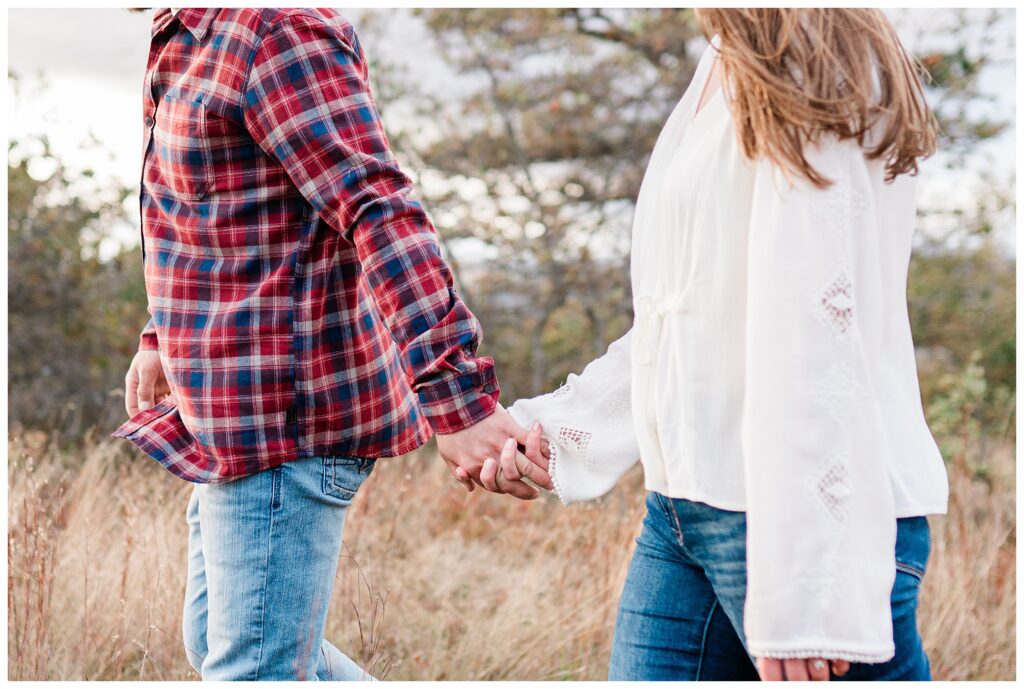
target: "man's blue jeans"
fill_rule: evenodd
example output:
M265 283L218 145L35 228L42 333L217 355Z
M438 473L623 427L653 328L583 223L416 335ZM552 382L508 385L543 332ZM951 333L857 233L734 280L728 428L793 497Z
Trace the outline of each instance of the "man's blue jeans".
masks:
M183 618L183 638L188 659L205 680L356 680L369 678L360 667L323 638L328 609L339 560L346 511L359 488L374 467L373 459L303 458L224 484L196 484L186 512L189 529L188 573Z
M669 498L653 492L647 497L647 512L620 601L610 663L609 680L758 680L756 669L744 646L743 612L746 590L746 513L718 509L699 502ZM843 680L930 680L929 661L923 649L916 623L918 595L930 548L929 526L926 517L897 519L896 576L891 597L896 654L891 661L881 664L853 664Z

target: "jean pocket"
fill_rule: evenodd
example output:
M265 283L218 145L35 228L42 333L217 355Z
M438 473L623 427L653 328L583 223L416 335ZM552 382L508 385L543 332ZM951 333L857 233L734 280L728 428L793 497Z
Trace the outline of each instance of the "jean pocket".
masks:
M372 459L352 457L324 457L323 462L324 469L323 476L323 491L325 495L347 501L351 501L361 486L369 476L375 466L376 460Z

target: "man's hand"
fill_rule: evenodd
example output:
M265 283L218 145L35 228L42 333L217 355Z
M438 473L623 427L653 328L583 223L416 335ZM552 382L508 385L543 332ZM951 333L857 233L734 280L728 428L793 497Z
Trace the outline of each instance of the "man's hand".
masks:
M540 492L521 479L526 478L547 489L553 488L546 465L532 462L520 453L509 451L519 444L526 445L530 433L515 422L504 408L499 405L492 415L472 426L456 433L436 436L439 452L456 478L471 490L476 483L493 492L507 493L519 499L530 500L537 498ZM502 474L494 476L486 484L481 481L481 471L487 458L496 461L502 457Z
M832 674L837 677L845 675L848 671L850 666L847 661L837 660L831 661L817 658L805 659L791 659L757 658L757 668L762 681L826 681L830 679L829 668L831 663Z
M129 417L134 416L141 411L148 409L164 399L170 394L170 388L161 363L158 350L139 350L133 359L125 379L126 407Z

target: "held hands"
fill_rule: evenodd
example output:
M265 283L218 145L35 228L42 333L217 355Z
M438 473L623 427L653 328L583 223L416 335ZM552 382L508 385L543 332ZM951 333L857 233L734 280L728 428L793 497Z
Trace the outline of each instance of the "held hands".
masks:
M521 472L520 464L532 472L534 467L541 467L548 482L544 487L550 490L554 487L547 472L549 453L546 443L542 443L541 435L543 430L539 423L535 423L526 436L524 452L527 462L522 462L519 458L523 456L518 451L518 446L514 439L510 439L504 444L500 457L500 464L491 457L485 460L479 476L481 484L488 490L501 493L499 482L508 477L522 475L537 482L530 474Z
M829 669L830 663L833 676L840 677L847 673L850 666L847 661L837 660L832 661L816 658L794 659L757 658L757 665L758 673L763 681L828 681L830 677Z
M524 481L525 478L546 489L552 489L553 485L547 471L547 461L541 448L540 427L528 431L517 424L502 406L498 406L492 415L472 426L456 433L437 436L438 449L453 475L471 492L477 484L492 492L505 493L522 500L532 500L539 496L539 491ZM517 451L519 444L526 448L526 456Z
M169 384L161 364L159 352L155 350L139 350L131 362L125 381L126 401L126 409L130 417L134 416L141 411L148 409L169 396L171 392Z

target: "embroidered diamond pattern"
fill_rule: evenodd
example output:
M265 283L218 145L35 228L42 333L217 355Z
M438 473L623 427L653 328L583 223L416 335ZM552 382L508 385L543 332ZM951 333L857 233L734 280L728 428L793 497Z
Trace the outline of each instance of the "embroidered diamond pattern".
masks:
M843 423L850 418L864 393L864 389L857 380L852 367L844 361L832 366L826 376L818 382L811 394L814 399L825 408L836 422Z
M840 271L825 288L821 291L816 300L816 312L831 333L839 338L843 338L853 323L854 309L853 287L844 270Z
M851 493L848 483L848 474L845 465L838 461L829 465L816 482L816 493L820 503L831 517L840 523L844 522L848 511L848 499Z

